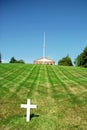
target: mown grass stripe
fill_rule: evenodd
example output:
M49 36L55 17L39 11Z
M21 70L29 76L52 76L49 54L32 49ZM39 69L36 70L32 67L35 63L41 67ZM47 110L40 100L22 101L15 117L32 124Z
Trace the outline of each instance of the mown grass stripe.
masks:
M14 76L14 78L12 79L12 81L10 81L10 79L8 79L7 82L6 79L4 80L5 82L1 82L2 84L1 86L3 88L3 90L7 90L8 89L8 93L2 96L4 97L3 99L4 100L5 97L7 97L8 98L9 97L10 98L11 95L14 95L17 94L15 91L16 88L17 88L17 86L16 83L13 82L13 80L19 76L18 74L17 76ZM21 79L19 80L19 82L17 82L18 85L21 82ZM26 71L26 69L24 69L24 67L20 68L23 69L22 72L23 72L23 70L25 70ZM19 69L19 72L20 72L20 69ZM24 77L24 76L21 76ZM10 94L12 94L10 95ZM17 67L16 67L17 68ZM29 69L30 70L30 69ZM9 78L9 77L8 78ZM14 90L14 91L13 90ZM12 91L13 91L13 92Z
M40 130L57 129L62 129L66 130L71 129L86 129L87 127L87 88L83 86L86 85L86 78L87 70L83 69L84 68L66 67L62 67L47 65L30 65L4 64L4 68L2 64L0 67L0 71L3 76L0 75L0 81L1 79L0 86L0 125L0 129L20 129L20 125L21 125L21 129L30 129L35 130L42 129ZM34 116L29 123L25 123L25 109L20 109L20 104L22 103L26 103L26 102L27 97L31 99L31 103L37 105L37 109L32 109L31 112L32 116L34 113ZM8 68L12 68L13 72L13 74L12 75L12 71ZM78 81L75 80L76 77L78 77ZM84 78L81 80L82 76Z
M82 83L81 84L81 80L82 78L85 79L86 82L87 78L87 77L85 77L80 75L80 77L75 75L79 74L78 73L78 71L74 70L76 71L71 72L70 70L68 71L67 72L67 68L63 68L65 67L61 68L63 67L59 68L61 69L62 72L63 70L63 74L64 72L66 76L67 74L67 78L68 76L70 80L73 80L78 83L84 87L86 87L87 89L87 85Z

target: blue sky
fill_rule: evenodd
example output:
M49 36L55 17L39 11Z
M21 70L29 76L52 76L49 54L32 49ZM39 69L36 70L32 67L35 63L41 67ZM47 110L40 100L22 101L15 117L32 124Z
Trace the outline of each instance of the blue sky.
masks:
M42 57L42 53L44 38L44 31L46 35L46 56L52 59L57 63L59 59L60 59L68 54L71 58L73 62L77 55L81 53L83 49L87 46L87 0L0 0L0 53L1 51L3 61L7 61L8 62L13 55L16 59L23 59L27 63L33 63L33 60Z

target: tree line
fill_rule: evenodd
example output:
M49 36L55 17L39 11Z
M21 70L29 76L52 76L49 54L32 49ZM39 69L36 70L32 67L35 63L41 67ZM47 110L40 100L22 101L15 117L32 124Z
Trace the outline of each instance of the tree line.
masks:
M74 62L76 66L78 66L87 67L87 47L85 47L82 53L79 54L75 60L75 62Z
M20 59L22 60L18 60L13 57L12 57L9 62L10 63L25 63L24 60Z
M75 66L78 66L87 68L87 47L85 47L83 51L78 55L74 62ZM64 57L58 61L58 65L69 66L73 66L73 64L71 58L67 55L68 56Z
M1 59L1 52L0 55L0 64L2 62Z
M24 64L25 63L24 60L20 59L21 60L18 60L13 57L12 57L9 62L10 63L23 63ZM2 59L1 54L0 52L0 63L2 63Z
M83 51L77 56L74 62L75 66L79 66L87 68L87 47L85 47ZM64 57L58 61L58 65L69 66L73 66L73 64L71 58L70 59L69 55L68 55ZM18 60L13 57L12 57L9 62L10 63L25 63L24 60L20 59L22 60ZM2 63L2 57L0 52L0 63Z

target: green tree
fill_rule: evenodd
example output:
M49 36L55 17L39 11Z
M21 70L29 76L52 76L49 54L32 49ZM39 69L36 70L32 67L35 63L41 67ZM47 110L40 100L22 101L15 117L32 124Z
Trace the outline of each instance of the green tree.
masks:
M76 59L75 60L75 65L78 66L87 67L87 47L85 47L82 53L78 55Z
M18 60L17 63L25 63L24 60L20 59L22 60Z
M9 63L25 63L24 60L20 59L22 60L17 60L13 57L11 58Z
M71 59L69 56L65 56L67 57L64 57L58 61L58 65L69 66L73 66Z
M2 62L1 57L1 52L0 55L0 64Z
M18 61L13 57L11 58L9 63L16 63Z

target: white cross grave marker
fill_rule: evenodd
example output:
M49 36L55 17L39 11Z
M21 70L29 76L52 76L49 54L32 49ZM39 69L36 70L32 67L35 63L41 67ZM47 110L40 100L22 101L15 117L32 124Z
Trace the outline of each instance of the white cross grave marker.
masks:
M29 122L30 120L30 108L37 108L37 106L35 105L31 105L30 103L30 99L27 99L27 104L21 104L21 108L26 108L27 109L26 114L26 121Z

